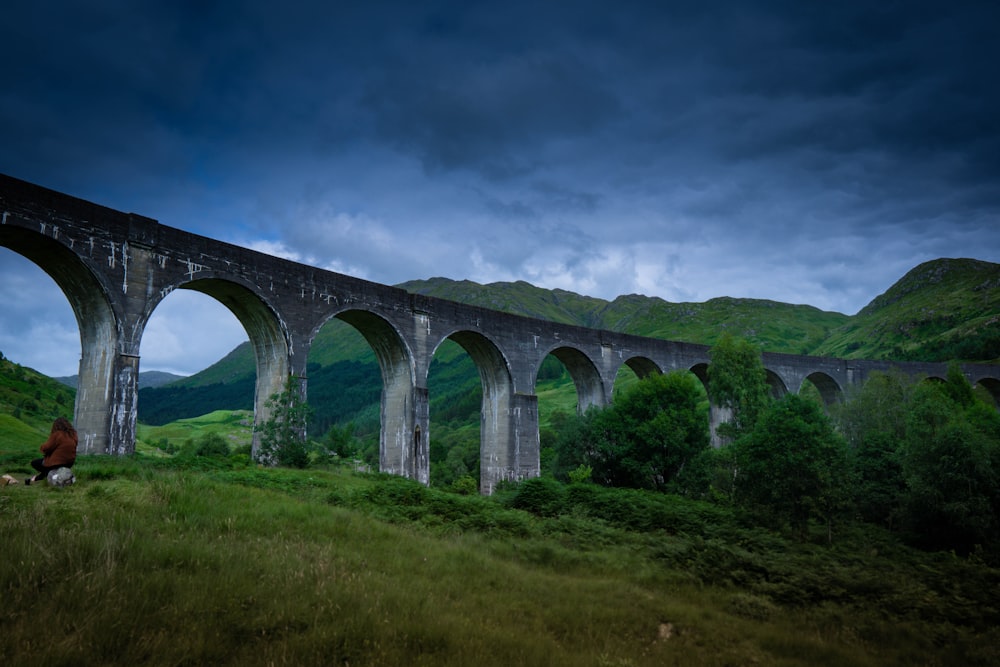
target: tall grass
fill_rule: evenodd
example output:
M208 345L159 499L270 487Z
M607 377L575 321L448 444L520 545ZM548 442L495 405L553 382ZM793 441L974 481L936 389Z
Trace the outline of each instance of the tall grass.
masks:
M18 665L230 664L417 665L788 665L997 664L997 571L973 563L915 553L871 535L847 536L851 550L794 544L744 525L724 512L650 494L568 490L541 513L514 487L493 498L468 497L430 490L400 478L329 470L267 470L238 464L192 469L169 459L86 457L76 467L78 483L65 489L17 486L0 489L0 592L0 655ZM630 518L628 508L659 517L657 526Z

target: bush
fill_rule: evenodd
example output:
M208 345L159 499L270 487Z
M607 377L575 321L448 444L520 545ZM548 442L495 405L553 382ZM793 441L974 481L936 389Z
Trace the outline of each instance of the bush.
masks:
M452 482L451 486L451 490L461 495L472 495L478 493L478 484L475 479L468 475L465 475Z
M592 478L592 467L581 463L577 468L568 473L570 483L581 483L590 482Z
M566 488L553 478L540 477L526 480L519 485L512 501L512 507L526 511L539 516L551 517L556 516L563 510L566 497Z
M214 433L208 433L201 438L195 450L195 456L206 457L225 457L230 455L230 449L226 441L221 435Z

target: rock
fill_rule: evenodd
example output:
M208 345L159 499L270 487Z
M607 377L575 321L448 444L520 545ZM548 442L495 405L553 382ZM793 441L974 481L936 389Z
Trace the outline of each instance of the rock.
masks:
M50 486L59 487L67 486L75 483L75 477L72 471L69 468L61 467L49 472L47 476L47 481Z

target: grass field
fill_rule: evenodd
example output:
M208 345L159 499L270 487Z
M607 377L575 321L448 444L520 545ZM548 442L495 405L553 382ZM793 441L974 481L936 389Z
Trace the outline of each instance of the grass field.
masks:
M137 424L137 450L148 453L150 448L158 446L165 441L179 447L189 440L196 441L209 433L220 434L232 448L251 445L253 432L252 433L253 412L248 410L219 410L198 417L182 419L160 426L154 426L141 424Z
M260 469L242 460L137 456L127 458L85 457L76 464L77 484L64 489L20 485L0 488L0 529L4 539L0 567L0 656L16 665L193 665L197 664L294 665L988 665L1000 662L999 573L979 563L904 549L885 534L846 527L833 546L794 542L748 525L726 509L661 495L540 482L502 491L490 499L436 491L399 478L330 469ZM26 473L31 450L0 441L7 472Z

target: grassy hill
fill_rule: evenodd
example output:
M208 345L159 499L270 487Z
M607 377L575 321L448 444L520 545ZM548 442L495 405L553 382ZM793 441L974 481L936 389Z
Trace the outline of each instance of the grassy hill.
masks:
M813 352L820 355L859 358L931 361L965 360L997 362L1000 358L1000 265L971 259L940 259L917 266L848 321L833 331Z
M823 311L810 306L786 304L767 300L718 298L702 303L670 303L659 298L636 295L621 296L610 302L561 290L547 290L522 282L481 285L468 281L451 281L440 277L425 281L410 281L399 286L411 292L552 321L658 338L712 345L725 331L749 339L769 352L808 353L834 330L851 319L843 314Z
M994 665L1000 661L1000 619L996 598L1000 572L976 560L912 551L871 526L843 526L828 546L824 528L803 543L751 526L726 508L651 492L526 483L488 498L435 491L408 480L332 469L257 469L241 458L156 458L140 455L127 460L88 456L76 465L77 485L63 489L21 485L0 488L0 525L5 541L0 562L0 652L11 664L166 665L492 665L628 667L663 665Z
M72 416L76 391L36 371L0 356L0 413L12 415L31 427L43 428L47 434L52 422L58 416Z

